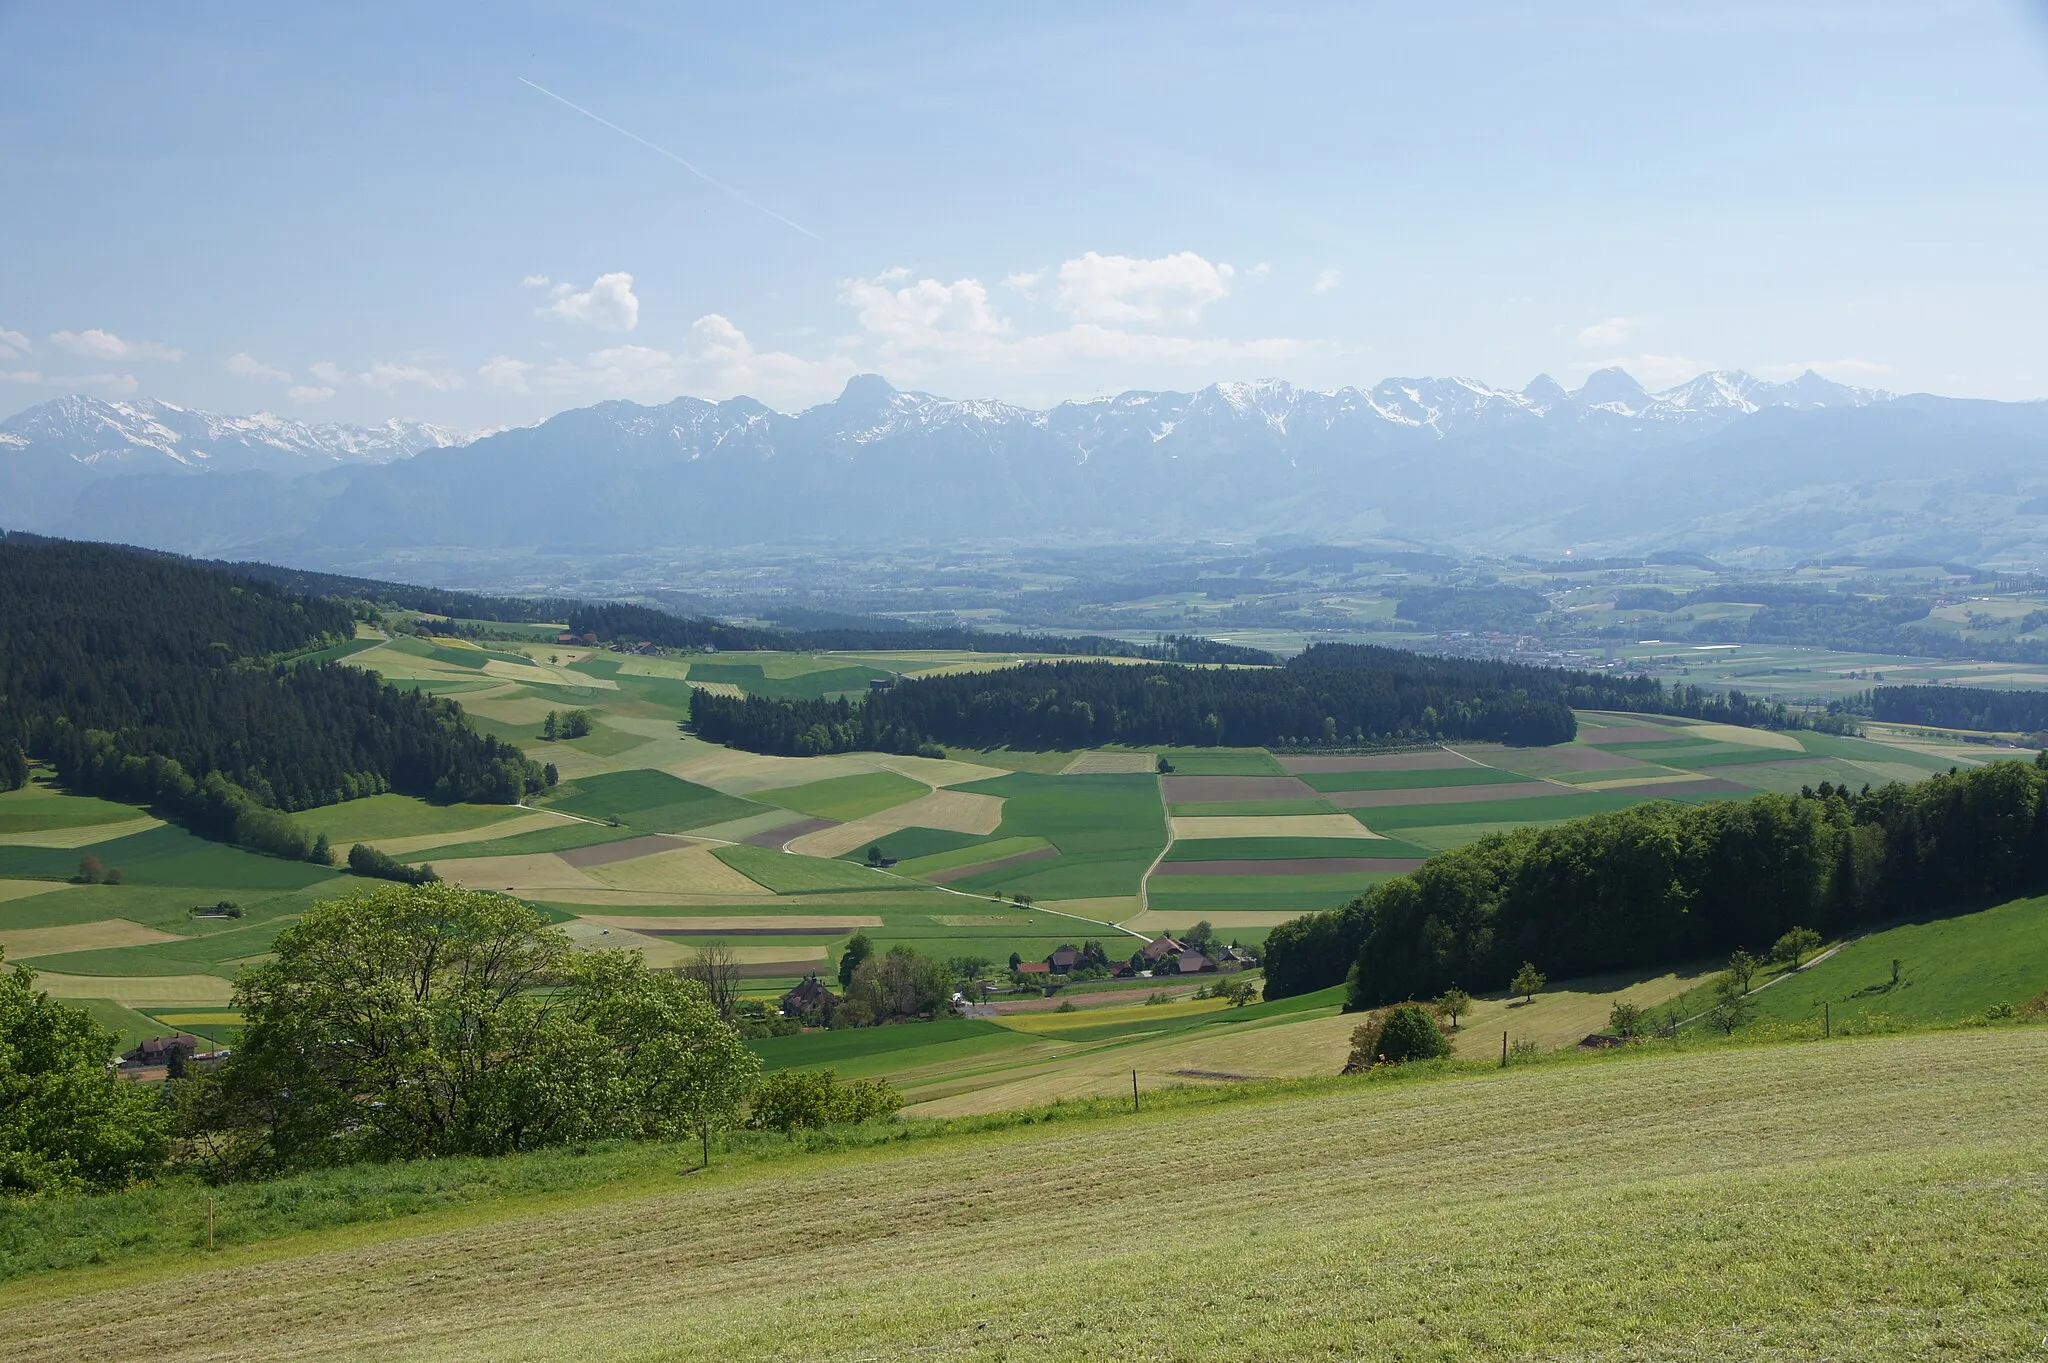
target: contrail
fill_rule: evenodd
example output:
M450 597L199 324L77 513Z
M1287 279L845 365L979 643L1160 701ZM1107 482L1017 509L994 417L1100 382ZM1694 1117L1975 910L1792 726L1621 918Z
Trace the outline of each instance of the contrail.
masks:
M834 245L813 231L755 201L741 191L714 178L683 157L630 131L559 95L523 77L519 77L520 82L594 121L677 163L700 179L736 199L743 204L828 247Z

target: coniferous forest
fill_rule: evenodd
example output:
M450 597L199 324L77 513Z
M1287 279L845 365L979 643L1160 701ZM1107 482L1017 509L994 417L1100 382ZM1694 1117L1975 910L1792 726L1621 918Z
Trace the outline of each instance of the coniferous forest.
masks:
M312 850L295 827L275 814L391 790L435 799L511 802L540 781L538 769L513 746L467 728L456 703L397 689L358 667L291 658L353 637L352 611L340 602L292 595L276 585L172 558L110 546L8 539L0 549L0 743L52 762L73 788L113 798L154 803L203 834L294 856Z
M1128 744L1351 746L1439 737L1533 745L1567 742L1576 734L1573 707L1668 713L1747 724L1791 722L1782 706L1753 704L1738 692L1723 696L1645 679L1488 661L1431 657L1397 649L1345 644L1317 644L1280 667L1202 668L1066 661L910 680L859 701L718 696L700 692L693 700L692 722L699 737L754 751L796 756L859 749L913 752L922 744L1035 747Z
M1835 937L1854 925L1911 915L1940 915L2048 886L2048 763L2008 762L1858 793L1825 784L1803 793L1689 805L1656 802L1546 828L1522 828L1436 855L1414 872L1379 884L1343 908L1306 916L1275 928L1266 941L1267 997L1282 998L1351 980L1351 1003L1359 1008L1434 995L1453 985L1476 992L1506 987L1523 961L1559 978L1708 958L1740 948L1760 953L1793 926Z

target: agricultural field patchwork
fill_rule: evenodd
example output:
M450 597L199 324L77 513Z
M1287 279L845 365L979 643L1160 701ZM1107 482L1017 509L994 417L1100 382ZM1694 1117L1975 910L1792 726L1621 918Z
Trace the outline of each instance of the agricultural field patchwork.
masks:
M834 962L856 925L882 947L901 942L934 954L1040 959L1056 946L1096 938L1120 958L1142 938L1207 919L1227 938L1254 945L1287 917L1337 905L1439 850L1494 832L1662 798L1715 799L1831 781L1860 785L1947 769L1951 756L1908 743L1754 731L1643 716L1584 714L1580 740L1549 750L1474 744L1390 753L1277 754L1248 748L954 752L938 758L860 752L813 758L769 757L708 745L679 730L694 684L761 694L822 695L863 690L873 678L1004 663L981 656L797 655L643 658L557 645L369 638L352 657L396 683L461 698L479 723L558 767L562 784L526 807L430 804L388 794L293 815L343 853L359 840L463 882L513 893L547 909L586 947L634 945L665 965L714 937L736 946L753 989L772 992ZM221 1018L234 974L310 903L365 886L340 871L262 857L199 839L133 806L65 794L42 778L0 800L0 950L45 972L52 992L86 1001L132 1040L191 1016L196 1035L231 1035ZM588 713L591 735L548 742L537 737L547 713ZM74 884L88 855L122 884ZM199 918L193 911L228 901L241 918ZM979 1081L955 1075L962 1096Z

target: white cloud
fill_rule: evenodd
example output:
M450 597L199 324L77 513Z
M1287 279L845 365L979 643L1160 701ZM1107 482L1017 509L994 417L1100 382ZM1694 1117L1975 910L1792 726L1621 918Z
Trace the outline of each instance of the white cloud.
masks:
M138 388L138 383L134 375L104 372L91 374L48 374L35 370L0 371L0 380L11 382L72 389L83 387L100 387L115 395L133 394Z
M9 359L21 357L31 352L33 348L27 335L0 327L0 359Z
M288 391L288 396L295 401L310 404L324 402L333 396L336 390L330 386L299 385L291 387Z
M1319 295L1328 293L1338 288L1342 281L1340 270L1333 268L1325 268L1319 272L1311 288L1312 293Z
M1640 354L1634 356L1605 358L1574 363L1570 368L1583 374L1606 368L1618 367L1626 370L1646 388L1653 391L1681 383L1708 370L1710 366L1702 362L1682 357L1653 354Z
M890 287L908 277L908 271L897 268L869 280L846 281L842 299L858 309L859 324L869 337L879 340L886 350L981 349L1010 330L1010 323L992 308L986 288L978 279L960 279L949 285L929 278L897 288Z
M1579 344L1586 346L1608 347L1620 344L1627 340L1638 324L1634 319L1623 317L1611 317L1582 328L1577 337Z
M1248 277L1263 277L1270 274L1272 268L1270 262L1262 261L1254 265L1248 273Z
M50 340L59 347L78 355L100 359L157 359L175 361L183 358L184 351L148 341L129 341L105 330L94 328L82 332L60 331L52 334Z
M503 355L490 357L478 370L478 375L486 387L523 394L529 391L526 374L535 367L532 363Z
M1081 323L1166 325L1196 323L1207 305L1228 296L1234 270L1229 264L1212 263L1190 250L1152 260L1091 252L1063 263L1059 270L1058 304Z
M447 371L431 371L417 365L376 361L362 374L356 377L358 381L366 386L386 391L402 385L415 385L443 392L463 387L463 380L460 375Z
M633 275L625 272L613 272L599 276L588 290L578 291L568 283L558 284L554 287L550 304L536 310L537 315L595 327L604 330L633 331L638 325L639 301L633 292Z
M1047 272L1042 269L1036 271L1011 273L1002 279L1004 287L1025 297L1035 299L1038 285L1044 280Z
M318 361L309 366L310 372L325 385L338 386L347 382L349 376L337 365L328 361Z
M745 394L770 402L813 402L859 371L860 366L843 354L813 361L781 351L760 351L728 317L710 313L693 323L686 344L676 353L632 343L593 351L581 360L560 359L541 366L506 356L494 356L478 369L478 378L488 386L519 393L535 392L582 397L615 397L646 401L667 401L683 393L718 398Z
M228 358L224 366L232 373L242 377L288 384L292 382L291 374L259 360L244 352L238 352Z
M550 277L544 274L529 274L521 279L521 288L545 287L551 283Z

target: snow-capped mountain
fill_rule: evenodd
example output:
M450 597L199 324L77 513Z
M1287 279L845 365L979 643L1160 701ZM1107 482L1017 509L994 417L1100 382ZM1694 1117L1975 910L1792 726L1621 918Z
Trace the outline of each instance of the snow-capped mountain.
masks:
M1217 383L1191 393L1134 392L1040 409L900 391L875 375L854 378L836 400L787 414L748 398L604 403L468 441L431 427L313 428L272 418L218 418L151 403L49 403L0 427L0 525L201 552L358 565L426 549L635 553L688 545L1051 536L1235 538L1282 532L1540 551L1574 546L1744 548L1743 529L1795 556L1883 540L1890 549L1927 538L1941 498L1969 497L1986 548L2048 536L2048 406L1891 396L1806 375L1782 384L1722 371L1652 394L1619 368L1592 373L1575 391L1541 375L1519 391L1456 378L1389 379L1371 387L1318 392L1275 381Z
M121 403L74 394L39 405L0 422L0 448L11 454L64 459L101 475L180 471L263 471L291 476L349 463L384 463L428 450L466 443L474 434L426 423L390 420L377 427L309 423L264 413L247 416L222 416L149 399Z

